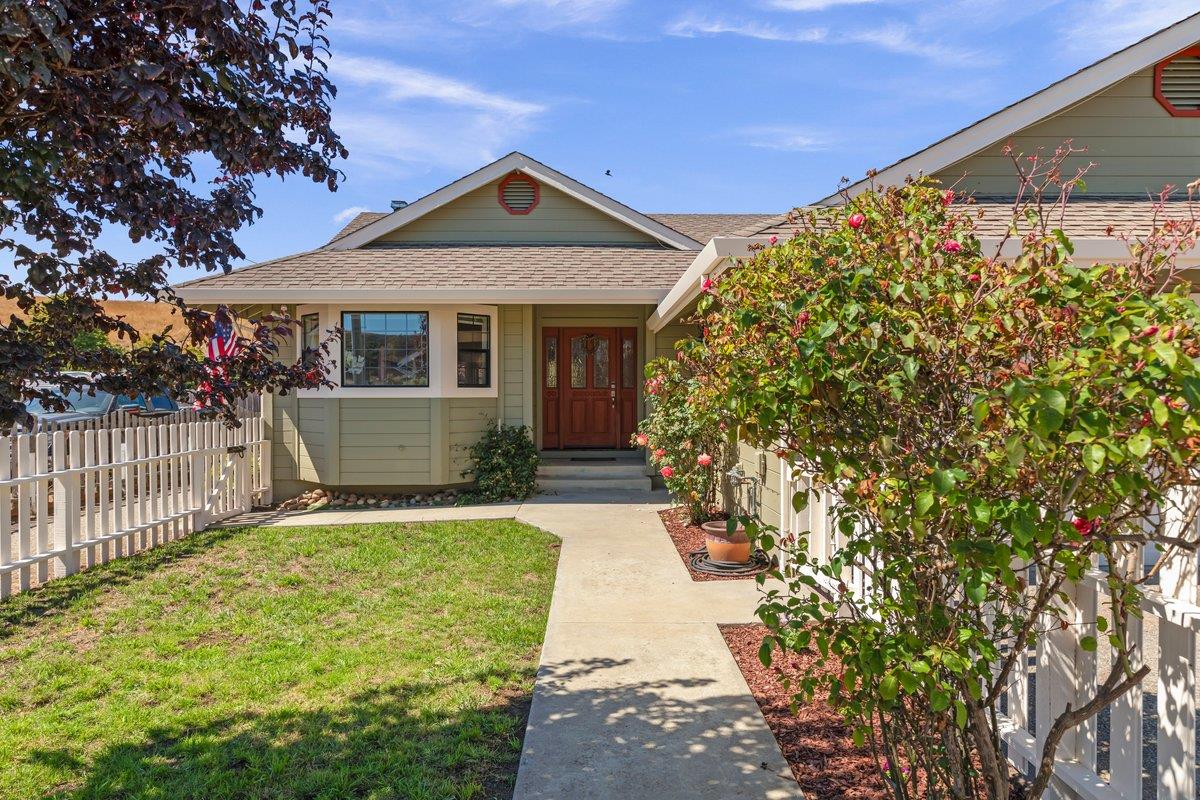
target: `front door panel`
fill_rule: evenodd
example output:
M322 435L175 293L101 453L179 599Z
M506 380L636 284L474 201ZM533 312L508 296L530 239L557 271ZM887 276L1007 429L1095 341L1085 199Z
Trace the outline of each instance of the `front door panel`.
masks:
M620 446L620 405L618 401L620 382L620 338L616 329L606 328L585 329L579 328L562 329L561 346L565 363L560 387L561 405L560 433L563 447L597 447L616 448Z

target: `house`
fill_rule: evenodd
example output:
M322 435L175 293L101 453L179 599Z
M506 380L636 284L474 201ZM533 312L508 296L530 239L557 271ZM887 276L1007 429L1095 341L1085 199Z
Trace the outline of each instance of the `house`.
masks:
M494 421L530 426L542 451L624 451L643 408L641 372L649 358L672 352L675 341L696 331L687 323L704 279L728 267L755 246L795 230L787 214L649 214L637 211L523 154L513 153L410 204L395 203L391 212L360 214L323 247L177 286L186 302L244 307L285 305L304 322L304 347L335 325L345 330L332 377L339 387L273 398L273 474L281 497L313 484L354 488L418 488L463 484L469 445ZM1072 139L1096 165L1063 222L1081 260L1126 258L1127 245L1108 228L1134 235L1147 233L1156 213L1152 198L1166 185L1182 187L1200 176L1200 13L1128 47L877 172L876 183L897 183L909 175L927 174L976 196L985 211L980 233L998 240L1007 229L1014 178L1004 145L1027 153ZM741 448L751 503L770 521L780 518L783 475L774 455ZM816 206L840 203L841 194L812 199ZM865 189L866 181L847 187L850 195Z

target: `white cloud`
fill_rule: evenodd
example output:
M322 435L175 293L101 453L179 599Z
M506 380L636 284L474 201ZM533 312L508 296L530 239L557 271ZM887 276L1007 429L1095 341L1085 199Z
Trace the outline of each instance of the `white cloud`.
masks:
M828 147L828 138L806 127L781 125L763 125L740 128L734 132L735 136L749 146L758 148L789 152L807 152L823 150Z
M432 166L456 169L472 169L514 148L533 127L536 119L547 110L544 105L488 90L470 82L378 58L339 54L330 61L331 73L341 90L334 114L334 125L351 153L346 168L351 177L393 178L421 173Z
M791 30L752 21L738 21L708 17L692 14L680 18L666 27L666 33L672 36L690 38L701 36L734 35L768 41L793 42L821 42L827 37L827 31L822 28L812 28Z
M374 58L338 54L332 59L330 69L335 80L383 89L385 98L397 102L422 99L520 117L528 117L545 110L541 105L513 99L500 94L487 92L460 80Z
M507 9L519 12L533 21L542 29L566 27L596 23L609 20L614 14L627 4L627 0L480 0L473 5L489 9Z
M340 225L344 225L359 214L372 210L362 206L351 206L340 211L331 218L332 222Z
M1089 0L1078 5L1077 12L1068 17L1073 23L1067 31L1067 41L1072 50L1084 51L1101 56L1117 49L1122 48L1194 14L1200 9L1194 0Z
M841 42L851 44L865 44L874 46L889 52L917 57L936 62L949 63L965 63L975 67L986 66L996 63L994 57L988 56L968 47L948 45L939 41L914 36L910 27L902 24L894 23L878 28L849 32L838 37Z
M822 11L837 6L862 5L875 3L879 0L767 0L766 5L771 8L779 10L803 12Z

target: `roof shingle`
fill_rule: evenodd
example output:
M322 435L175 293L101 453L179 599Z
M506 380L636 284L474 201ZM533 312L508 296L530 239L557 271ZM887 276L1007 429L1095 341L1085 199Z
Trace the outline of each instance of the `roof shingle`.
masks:
M598 289L619 288L670 289L696 256L695 252L653 247L530 245L449 245L402 245L372 246L347 250L319 249L245 267L227 274L193 280L180 287L203 285L204 289L284 289L318 287L333 289L394 289L552 289L567 288Z

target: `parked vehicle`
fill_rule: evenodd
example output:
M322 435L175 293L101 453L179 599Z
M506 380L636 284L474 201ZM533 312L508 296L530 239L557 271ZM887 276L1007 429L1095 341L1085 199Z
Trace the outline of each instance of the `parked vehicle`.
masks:
M165 394L128 396L120 396L98 390L89 391L74 390L67 392L57 392L67 401L69 408L65 411L52 411L36 400L30 401L27 407L30 414L40 423L67 424L100 418L114 412L126 412L140 417L153 418L168 416L179 411L178 403Z

